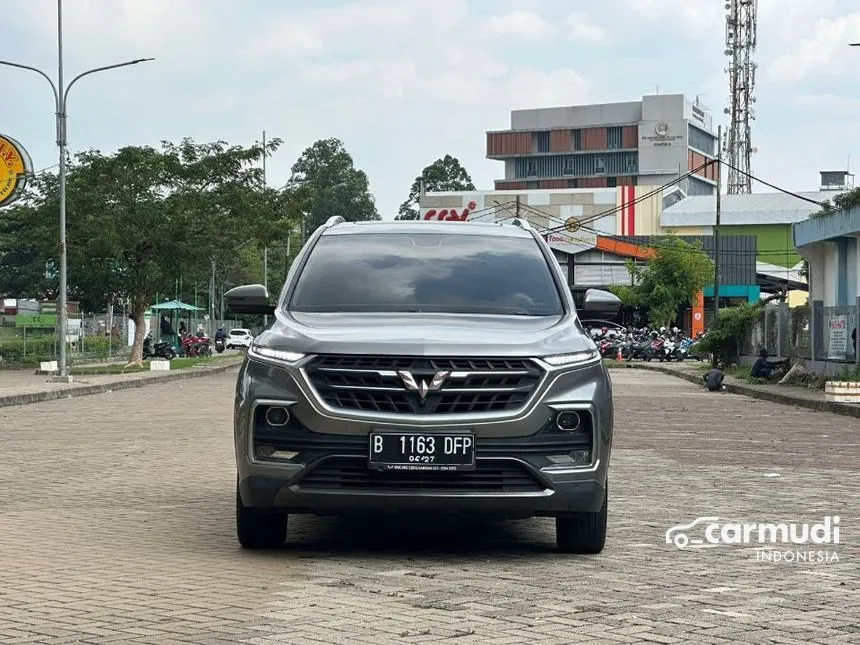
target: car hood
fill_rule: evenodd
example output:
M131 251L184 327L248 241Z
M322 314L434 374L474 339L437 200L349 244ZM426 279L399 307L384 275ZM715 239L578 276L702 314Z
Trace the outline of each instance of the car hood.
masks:
M405 314L285 313L278 311L274 324L255 339L255 344L302 353L331 353L428 356L539 356L580 351L596 347L583 329L575 315L545 317L427 313Z

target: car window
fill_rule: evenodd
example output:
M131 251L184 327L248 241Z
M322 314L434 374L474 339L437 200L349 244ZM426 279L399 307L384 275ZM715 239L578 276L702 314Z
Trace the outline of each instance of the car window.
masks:
M320 237L302 271L289 305L292 310L302 312L432 312L535 315L559 315L563 310L561 299L546 259L534 239L436 233L398 234L380 235L332 235Z

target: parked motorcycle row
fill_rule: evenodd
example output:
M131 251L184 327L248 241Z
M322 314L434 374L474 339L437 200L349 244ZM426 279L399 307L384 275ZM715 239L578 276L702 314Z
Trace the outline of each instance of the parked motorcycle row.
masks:
M199 337L193 334L185 333L180 338L179 348L178 352L169 341L160 341L153 343L152 335L148 334L144 339L142 356L144 360L150 358L162 358L170 360L176 357L205 357L212 356L213 352L212 344L208 336ZM219 339L215 344L215 350L219 353L224 352L224 339Z
M592 336L603 358L617 359L620 353L621 358L626 361L637 360L649 361L656 360L663 362L668 361L683 361L688 359L703 360L703 357L698 355L695 350L703 335L699 333L695 339L686 336L677 328L668 329L662 326L659 330L645 328L639 329L630 328L614 329L605 327L592 331Z

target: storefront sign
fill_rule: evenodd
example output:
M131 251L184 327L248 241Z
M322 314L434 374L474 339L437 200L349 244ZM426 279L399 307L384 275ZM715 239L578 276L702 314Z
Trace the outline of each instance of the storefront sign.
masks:
M596 234L584 232L579 232L574 235L558 232L555 232L545 235L545 240L550 248L570 254L574 254L594 248L596 244L597 238Z
M684 135L672 135L669 124L663 121L661 121L655 124L653 135L642 135L641 140L652 145L654 147L670 147L684 139Z
M828 352L828 360L843 360L847 353L848 340L847 316L842 315L832 317L830 321Z
M54 328L57 323L57 316L50 314L16 314L15 327Z
M476 202L470 201L466 207L459 211L455 208L435 209L429 209L423 214L423 220L451 221L467 221L470 212L474 211L477 206Z
M11 204L21 196L26 185L28 176L32 173L32 166L29 155L19 143L10 137L0 134L0 207Z

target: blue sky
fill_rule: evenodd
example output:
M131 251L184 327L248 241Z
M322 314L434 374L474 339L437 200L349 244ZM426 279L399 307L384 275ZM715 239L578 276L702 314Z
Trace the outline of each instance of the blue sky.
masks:
M657 91L698 96L723 125L729 85L725 73L723 3L718 0L395 0L243 0L66 0L64 12L66 79L85 69L139 57L156 57L154 62L86 77L70 91L68 140L72 152L92 148L110 152L124 145L152 145L189 136L201 141L222 140L246 146L263 135L283 138L284 145L268 163L269 183L282 186L300 152L318 138L341 138L358 166L367 172L382 218L393 218L419 170L444 154L457 155L481 190L503 174L501 163L485 160L485 130L508 128L511 109L629 100ZM759 0L756 120L753 125L754 174L793 190L816 189L819 170L860 165L860 50L846 45L860 40L860 3L856 0ZM33 73L0 67L4 98L0 112L0 131L23 142L38 170L56 164L51 94L46 82ZM0 57L56 72L56 0L16 2L15 19L0 25Z

